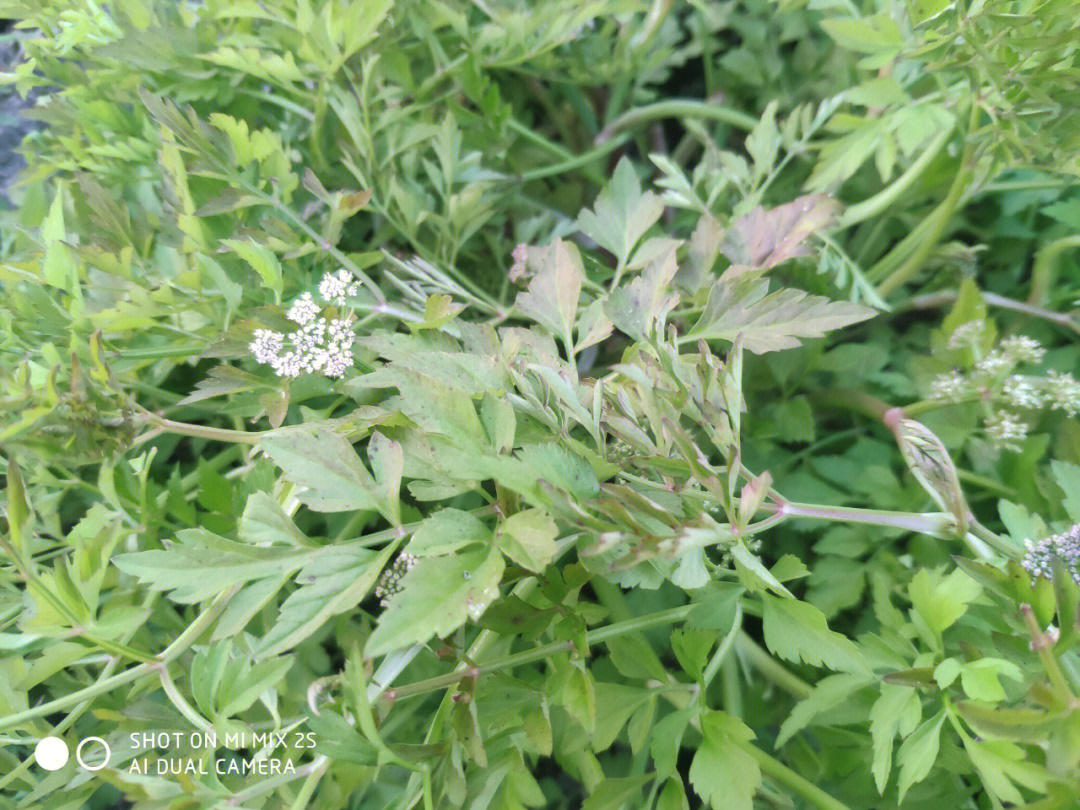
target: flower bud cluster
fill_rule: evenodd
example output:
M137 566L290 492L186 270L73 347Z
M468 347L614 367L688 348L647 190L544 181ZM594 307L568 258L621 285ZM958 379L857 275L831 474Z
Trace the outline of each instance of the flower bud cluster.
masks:
M1080 585L1080 524L1076 524L1062 533L1034 542L1025 540L1026 552L1022 562L1023 567L1033 576L1050 579L1052 575L1052 562L1055 557L1061 559L1075 581Z
M386 608L390 599L402 590L401 579L416 565L417 557L409 552L401 552L390 566L384 570L374 592L375 596L380 599L380 605Z

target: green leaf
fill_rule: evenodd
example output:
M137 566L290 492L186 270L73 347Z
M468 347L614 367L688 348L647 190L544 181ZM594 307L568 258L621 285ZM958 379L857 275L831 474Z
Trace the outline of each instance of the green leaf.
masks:
M939 634L952 625L966 612L969 604L979 596L981 589L977 582L960 569L953 570L946 576L940 572L927 569L920 569L909 584L908 591L913 607L921 619L935 634Z
M460 626L470 617L478 618L490 602L497 598L504 565L502 555L494 549L480 549L453 556L421 558L401 580L401 590L393 596L365 647L365 657L385 654L402 647L447 635Z
M285 479L305 489L297 495L303 503L315 511L332 512L359 510L377 510L393 522L396 517L397 498L389 503L388 496L393 487L388 483L379 484L365 466L351 444L339 433L328 426L309 423L278 430L260 440L260 448L281 468Z
M348 545L323 547L315 558L300 571L296 582L301 585L281 604L277 621L259 641L255 651L258 657L275 655L290 649L310 636L331 617L353 609L363 600L374 585L396 547L392 544L378 551Z
M1046 793L1048 775L1045 769L1033 763L1024 761L1024 750L1014 743L1001 740L977 741L965 736L964 747L977 771L986 790L1001 801L1017 805L1023 804L1025 799L1013 782L1039 793Z
M572 330L576 319L578 302L584 275L580 255L575 245L556 238L552 244L540 250L539 271L529 284L528 289L518 294L514 304L518 311L534 320L546 329L549 333L562 339L564 347L573 346Z
M309 547L314 545L296 526L277 501L265 492L258 491L249 496L243 513L239 519L238 534L241 539L255 545L267 545Z
M618 329L638 341L647 341L655 331L659 331L657 321L662 325L668 312L678 302L678 295L670 292L670 284L677 271L675 249L670 249L651 261L640 276L634 279L629 285L621 286L613 291L604 303L604 312Z
M533 508L513 514L497 527L494 535L496 544L506 556L527 570L535 572L543 571L554 558L557 548L555 541L558 534L558 528L554 520L543 509Z
M592 792L581 806L581 810L621 810L632 800L641 796L643 787L652 779L652 775L639 775L635 776L604 779Z
M228 239L221 242L229 247L248 264L253 268L262 280L264 285L275 293L279 297L284 288L281 265L276 255L266 247L252 240Z
M820 337L833 330L866 320L877 314L875 310L856 303L834 301L799 290L787 288L768 293L769 282L765 279L730 279L723 277L713 286L704 311L685 339L721 339L733 342L740 335L746 349L755 353L763 353L801 346L800 338Z
M458 509L448 508L436 512L424 520L414 533L407 548L408 552L419 557L445 555L475 543L488 543L493 533L473 514Z
M650 746L650 753L654 761L655 769L659 778L675 775L676 764L684 734L689 723L696 713L695 709L683 709L672 712L657 723L653 730Z
M606 641L612 663L623 676L632 679L653 679L664 683L668 677L667 671L653 650L641 634L629 634L611 638Z
M682 780L678 778L670 778L666 782L657 799L656 810L689 810L689 806Z
M824 615L814 606L804 602L763 594L763 632L766 645L773 653L786 660L824 667L834 670L865 674L870 671L858 648L844 636L829 630Z
M861 674L841 673L828 676L817 682L809 696L798 702L780 727L776 742L776 748L781 747L794 735L809 725L815 717L843 703L862 687L872 682L868 676Z
M716 810L753 810L753 797L761 783L761 774L757 761L738 745L754 738L753 732L738 720L722 712L715 711L702 714L701 719L703 741L690 764L689 779L696 793Z
M944 709L935 716L925 721L908 737L904 741L897 753L897 760L900 770L898 782L899 798L901 805L909 787L927 777L937 758L940 744L940 730L946 715Z
M596 199L593 210L582 211L578 219L578 226L586 235L615 256L620 268L625 266L635 245L663 212L663 204L659 197L651 192L643 193L631 160L624 156L617 165L611 181L601 192Z
M1055 480L1064 493L1062 504L1071 521L1080 524L1080 466L1055 459L1051 461L1051 470Z
M247 659L240 659L248 666L242 676L235 681L227 682L224 678L217 695L217 700L220 707L218 714L220 718L227 718L246 710L265 692L269 690L283 678L293 663L293 659L289 657L261 661L252 665Z
M893 19L883 13L863 18L837 18L822 20L820 24L827 34L842 47L856 52L866 54L895 53L904 45L903 37L899 27Z
M155 590L171 590L170 598L180 603L192 603L209 599L232 586L261 579L280 576L300 569L312 556L314 550L289 547L259 547L226 539L201 528L178 531L175 543L165 550L154 550L117 555L112 560L121 571L135 576Z
M1018 667L1010 661L998 658L983 658L963 664L960 674L962 688L969 698L989 702L998 702L1004 700L1006 695L998 679L1002 675L1018 681L1022 680L1022 675Z
M692 630L684 628L679 628L671 632L671 643L672 651L684 671L697 681L702 682L703 676L703 670L710 649L718 637L715 632L704 630Z
M879 794L883 794L887 784L892 765L893 742L898 733L902 736L910 735L916 727L922 717L922 709L918 691L910 687L890 684L884 684L878 697L870 711L870 729L873 746L873 758L872 771Z

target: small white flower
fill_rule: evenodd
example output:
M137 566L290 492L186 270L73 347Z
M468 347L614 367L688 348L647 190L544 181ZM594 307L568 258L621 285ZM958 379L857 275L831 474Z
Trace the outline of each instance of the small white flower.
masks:
M265 329L257 329L254 333L254 340L248 345L257 362L265 364L273 362L281 351L283 344L283 334Z
M980 360L975 365L975 373L981 377L990 378L996 378L1011 371L1015 365L1015 361L1000 351L995 350Z
M354 297L358 292L359 286L353 275L343 267L334 273L329 272L324 275L319 286L319 294L324 300L345 307L348 298Z
M301 325L307 324L316 318L320 312L320 306L314 301L311 292L305 292L299 298L295 300L287 315L289 319Z
M958 402L962 400L967 390L968 385L965 377L954 369L948 372L938 375L931 383L929 393L929 399L944 400Z
M1062 373L1052 370L1047 373L1045 391L1050 407L1055 410L1062 410L1071 418L1080 413L1080 382L1075 379L1071 373Z
M249 347L258 362L271 365L277 375L286 378L295 378L302 374L321 373L326 377L341 378L353 364L352 348L354 337L349 319L327 319L320 317L313 317L300 325L298 329L287 336L268 330L256 330L254 339ZM283 352L286 338L291 347L289 351Z
M1035 364L1041 361L1046 351L1037 340L1023 335L1014 335L1001 341L1000 348L1007 357L1011 358L1014 362Z
M1011 375L1005 382L1002 388L1002 393L1006 400L1014 407L1024 409L1039 409L1043 403L1042 393L1037 386L1034 378L1018 375Z
M973 347L978 341L986 327L985 322L978 320L964 323L955 329L950 336L947 345L950 350L956 350Z
M1028 425L1011 412L1002 410L997 412L984 421L984 429L995 445L1002 448L1016 449L1016 442L1023 440L1027 436Z

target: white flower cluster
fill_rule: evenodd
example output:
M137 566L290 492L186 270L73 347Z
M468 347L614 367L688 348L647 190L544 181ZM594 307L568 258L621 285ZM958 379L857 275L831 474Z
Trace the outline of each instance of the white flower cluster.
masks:
M1027 437L1029 426L1016 415L1008 411L1001 410L994 413L984 421L984 428L987 435L998 448L1017 449L1016 443Z
M975 362L968 374L954 369L939 375L931 382L928 393L930 399L957 402L975 398L995 403L1000 407L983 422L986 435L999 447L1015 448L1017 443L1027 436L1029 427L1018 414L1004 408L1020 411L1059 410L1074 418L1080 411L1080 382L1070 374L1051 370L1043 377L1014 373L1017 366L1024 364L1038 364L1047 352L1037 340L1022 334L1004 338L998 346ZM947 345L950 349L975 348L986 325L981 321L970 321L954 330Z
M380 599L380 605L386 607L392 597L402 590L401 579L416 565L417 557L409 552L401 552L395 559L391 566L384 570L373 594Z
M354 340L350 318L343 319L322 317L321 308L308 291L294 301L286 316L300 327L287 335L267 329L256 330L249 348L257 362L270 365L279 377L294 378L305 373L319 373L332 378L341 378L353 363L352 347ZM343 304L346 298L356 294L357 284L345 269L337 272L325 274L320 285L320 294L325 300ZM286 342L292 347L285 352Z
M1023 335L1014 335L1002 340L999 348L1004 355L1015 363L1023 363L1036 364L1040 362L1045 355L1046 351L1037 340Z
M968 392L968 380L958 370L953 369L948 372L941 374L930 383L929 398L937 400L947 400L955 402L960 402Z
M1055 557L1062 560L1076 582L1080 585L1080 524L1076 524L1060 534L1051 536L1034 543L1030 540L1025 540L1026 552L1021 564L1031 575L1048 579L1052 578L1052 562Z
M981 337L986 328L985 322L980 320L974 320L965 323L954 329L949 338L947 345L950 350L957 350L974 347Z
M319 294L325 300L345 307L348 298L354 297L358 294L359 285L354 276L343 268L334 273L325 273L319 285Z
M1064 411L1071 418L1080 413L1080 381L1076 380L1071 373L1061 373L1054 371L1049 371L1046 378L1045 397L1051 409Z

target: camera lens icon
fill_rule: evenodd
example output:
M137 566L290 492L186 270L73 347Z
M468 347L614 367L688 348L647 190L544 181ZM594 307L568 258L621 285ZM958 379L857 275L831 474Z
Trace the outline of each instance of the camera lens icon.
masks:
M105 740L96 736L89 736L80 741L75 753L76 761L86 771L97 771L106 767L111 757L111 748ZM95 744L103 749L103 753L97 753L93 747L85 754L84 750L89 744Z

